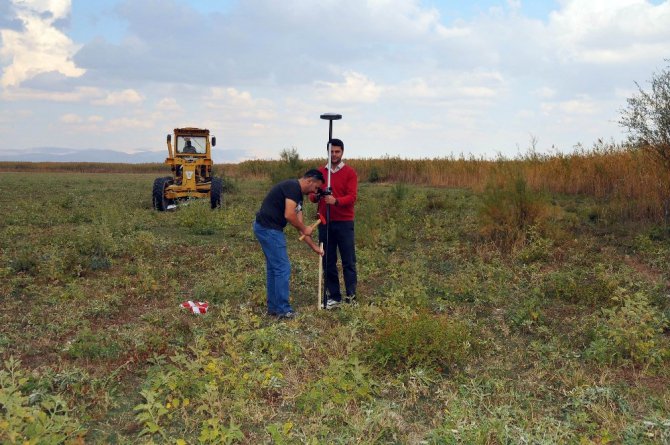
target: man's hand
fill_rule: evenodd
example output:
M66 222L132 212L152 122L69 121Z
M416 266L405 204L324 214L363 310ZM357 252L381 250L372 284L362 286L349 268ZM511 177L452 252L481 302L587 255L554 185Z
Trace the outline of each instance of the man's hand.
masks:
M314 242L310 236L305 236L304 240L310 247L313 251L321 256L325 255L324 254L324 251Z
M314 230L314 227L310 226L305 226L304 230L301 231L301 235L302 235L305 237L311 237L312 234Z
M335 204L337 200L333 195L327 195L323 197L324 202L327 204L331 205L335 205Z
M321 256L324 256L324 252L323 249L322 249L314 243L312 242L310 245L313 251Z

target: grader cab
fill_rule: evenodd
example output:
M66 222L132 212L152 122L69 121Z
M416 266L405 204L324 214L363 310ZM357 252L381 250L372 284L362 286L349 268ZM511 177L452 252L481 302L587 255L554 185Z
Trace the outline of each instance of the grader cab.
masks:
M152 192L153 206L156 210L162 211L174 209L180 201L192 198L209 198L212 209L219 208L222 202L223 190L223 180L212 175L212 168L211 147L216 146L216 137L210 137L209 129L187 128L174 128L174 146L172 142L172 134L167 135L168 156L164 162L171 167L172 175L155 179Z

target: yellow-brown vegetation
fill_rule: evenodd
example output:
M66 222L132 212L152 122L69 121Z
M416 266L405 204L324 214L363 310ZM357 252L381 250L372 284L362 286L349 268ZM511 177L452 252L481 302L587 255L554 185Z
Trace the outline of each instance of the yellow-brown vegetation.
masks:
M483 191L495 176L511 172L524 178L530 189L557 194L584 195L608 202L608 206L620 218L635 220L661 220L664 216L664 202L670 195L670 175L642 149L599 143L591 149L580 148L568 154L560 153L545 155L532 152L514 159L501 158L494 160L472 157L421 159L417 160L388 157L377 159L346 159L348 163L356 169L361 182L381 182L402 183L453 188L464 188L479 192ZM0 171L134 173L164 172L167 168L162 164L66 163L38 163L0 162ZM220 164L215 167L216 174L241 180L271 178L272 172L282 166L282 160L250 160L235 164ZM301 161L303 168L310 168L323 163L323 160L308 159Z

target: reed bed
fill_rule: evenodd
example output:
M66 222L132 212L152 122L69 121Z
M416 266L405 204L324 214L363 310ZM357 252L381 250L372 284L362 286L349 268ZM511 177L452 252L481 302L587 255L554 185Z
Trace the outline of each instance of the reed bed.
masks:
M401 183L453 188L463 188L481 192L490 184L508 176L522 176L531 189L553 194L580 195L590 196L606 204L619 217L624 219L660 221L667 217L670 192L670 175L642 148L600 143L589 149L578 147L572 153L539 154L532 151L512 159L501 157L495 160L472 157L453 157L426 159L403 159L396 157L350 159L346 161L357 170L360 182L378 182ZM164 164L76 163L60 163L0 162L0 171L37 172L160 173L170 172ZM286 168L286 162L278 160L250 160L235 164L220 164L215 167L215 174L239 180L252 179L277 179L276 172ZM299 160L296 173L323 164L323 159Z

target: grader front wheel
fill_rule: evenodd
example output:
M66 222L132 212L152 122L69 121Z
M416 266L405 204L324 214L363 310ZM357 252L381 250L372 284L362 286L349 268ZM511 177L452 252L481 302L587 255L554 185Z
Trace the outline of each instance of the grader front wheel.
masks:
M154 209L161 211L166 211L168 206L172 203L172 200L165 198L165 191L167 186L171 185L172 181L172 177L163 177L155 179L152 192L153 204Z

